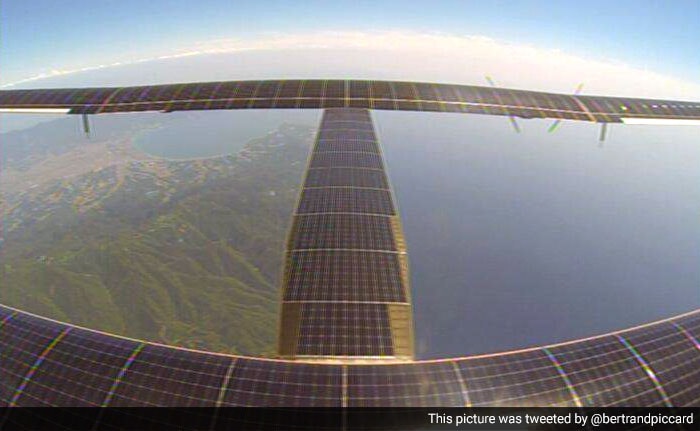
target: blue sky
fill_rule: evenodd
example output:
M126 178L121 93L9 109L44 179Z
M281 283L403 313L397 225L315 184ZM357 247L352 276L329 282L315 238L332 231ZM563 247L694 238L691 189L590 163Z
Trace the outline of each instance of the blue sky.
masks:
M446 1L440 2L414 1L326 1L262 1L100 0L10 0L0 2L0 67L3 71L3 82L66 67L85 66L131 58L165 54L198 42L221 38L252 37L270 32L293 33L323 30L348 30L371 31L383 29L440 32L451 35L482 35L510 42L525 43L543 48L558 49L587 57L620 61L696 82L700 81L700 25L700 2L696 0L656 1L651 0L621 1Z

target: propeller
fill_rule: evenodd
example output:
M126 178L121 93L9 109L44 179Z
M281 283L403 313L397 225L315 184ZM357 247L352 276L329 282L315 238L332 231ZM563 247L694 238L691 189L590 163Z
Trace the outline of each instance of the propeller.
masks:
M521 130L517 121L513 115L508 115L509 119L512 126L516 133L521 133ZM486 75L485 78L489 84L493 87L497 87L495 83L492 78L488 75Z
M557 119L552 123L548 129L548 133L553 133L558 127L561 124L562 120L561 119ZM579 95L582 89L584 84L580 83L576 88L573 94L575 96Z

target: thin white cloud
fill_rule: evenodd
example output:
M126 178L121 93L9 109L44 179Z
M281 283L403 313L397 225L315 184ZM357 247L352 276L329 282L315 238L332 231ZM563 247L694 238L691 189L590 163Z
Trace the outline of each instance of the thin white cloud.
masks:
M200 42L166 54L103 65L89 66L72 69L58 69L0 86L5 88L34 81L82 72L146 62L196 58L216 54L259 53L255 60L260 63L238 64L230 72L231 79L280 78L355 78L396 79L486 85L484 75L491 75L499 86L558 92L573 92L579 83L584 83L584 94L610 94L628 96L691 99L700 99L700 83L686 81L613 60L590 59L555 49L544 49L530 45L500 41L484 36L460 36L437 33L421 33L406 31L360 32L328 31L299 34L271 34L255 39L225 38ZM199 80L215 79L210 69L205 68L193 77ZM163 79L178 80L178 75L166 75ZM192 73L181 76L192 80Z

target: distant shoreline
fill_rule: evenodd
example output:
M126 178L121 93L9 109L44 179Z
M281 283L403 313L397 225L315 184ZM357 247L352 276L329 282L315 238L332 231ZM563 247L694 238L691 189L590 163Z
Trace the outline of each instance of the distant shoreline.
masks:
M141 152L150 158L160 160L176 162L182 162L214 159L228 156L235 155L246 145L251 141L244 143L236 152L220 153L211 155L190 157L169 157L149 151L144 147L146 137L150 134L167 129L167 126L163 125L158 125L157 127L140 130L131 138L131 144L133 149Z

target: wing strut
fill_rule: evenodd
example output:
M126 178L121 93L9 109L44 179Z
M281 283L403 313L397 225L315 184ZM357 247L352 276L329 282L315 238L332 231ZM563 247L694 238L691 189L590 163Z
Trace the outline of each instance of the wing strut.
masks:
M602 144L605 140L607 132L607 129L608 123L603 123L601 124L601 128L599 138L600 146L602 146Z
M88 114L83 113L82 116L82 122L84 133L85 133L87 138L91 137L90 136L90 126L88 116Z

